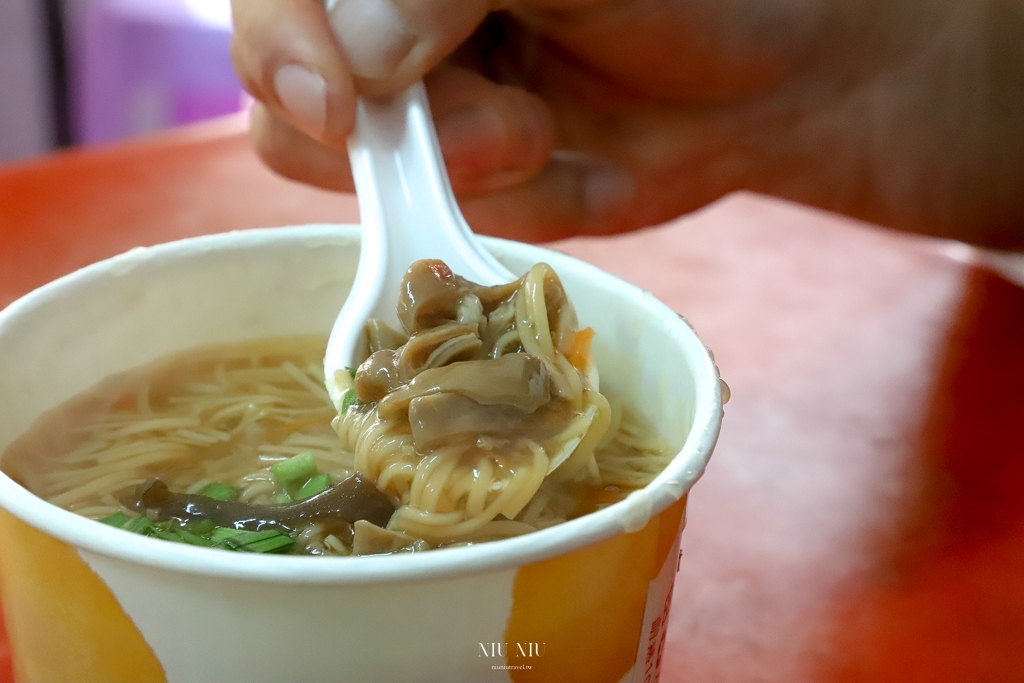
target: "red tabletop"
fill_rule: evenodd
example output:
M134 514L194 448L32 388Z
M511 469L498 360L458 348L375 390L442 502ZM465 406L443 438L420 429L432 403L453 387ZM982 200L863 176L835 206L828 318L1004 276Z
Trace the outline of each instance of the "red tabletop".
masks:
M1024 321L1024 291L969 262L970 250L946 243L899 235L801 207L751 195L736 195L672 224L622 236L564 241L554 246L641 285L688 317L715 354L732 391L720 442L707 472L692 493L662 675L664 683L779 683L1024 681ZM352 196L333 195L276 178L260 166L235 120L199 129L97 151L75 152L0 170L0 307L51 278L128 248L204 233L261 226L356 220L357 210ZM6 650L0 650L0 683L12 678Z

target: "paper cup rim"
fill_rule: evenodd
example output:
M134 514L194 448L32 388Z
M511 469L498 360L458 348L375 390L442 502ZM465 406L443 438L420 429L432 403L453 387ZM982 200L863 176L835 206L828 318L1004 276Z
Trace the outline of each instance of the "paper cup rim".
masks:
M681 450L650 484L607 508L522 536L461 547L418 553L348 558L239 554L178 544L135 535L127 542L126 532L91 520L48 503L0 472L0 505L22 521L80 549L134 563L181 573L272 583L305 584L356 584L422 580L517 567L564 554L622 533L638 531L649 519L680 499L703 473L718 437L722 416L721 390L718 371L708 351L685 320L647 292L596 267L553 250L512 241L485 237L483 242L500 258L503 253L526 254L531 260L548 262L555 270L572 269L604 285L621 291L636 307L645 309L677 339L692 371L696 395L692 427ZM90 265L41 286L0 310L0 337L12 322L65 292L114 272L143 267L149 262L188 258L199 253L226 252L284 244L337 244L359 242L359 225L318 224L245 230L194 237L129 251Z

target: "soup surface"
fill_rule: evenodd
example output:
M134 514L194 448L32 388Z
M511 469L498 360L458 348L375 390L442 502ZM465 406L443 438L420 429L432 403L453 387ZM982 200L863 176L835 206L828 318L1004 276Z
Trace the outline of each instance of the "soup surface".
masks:
M416 551L505 538L553 525L606 506L650 482L672 457L667 446L628 410L599 393L590 348L591 330L577 330L575 315L555 275L544 265L504 288L483 288L457 278L435 261L411 268L399 307L401 331L372 320L367 331L367 361L336 379L344 394L342 405L334 406L325 388L322 361L327 340L320 336L287 338L192 350L110 379L45 415L3 454L2 469L35 494L70 511L148 536L229 550L327 555L358 555Z

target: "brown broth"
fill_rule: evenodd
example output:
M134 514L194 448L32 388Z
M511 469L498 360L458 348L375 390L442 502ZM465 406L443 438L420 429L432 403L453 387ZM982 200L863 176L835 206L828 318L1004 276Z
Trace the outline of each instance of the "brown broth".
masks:
M213 388L219 373L223 378L265 369L271 374L286 361L298 369L320 366L326 341L322 336L277 339L205 348L174 355L147 366L108 378L84 393L43 415L29 430L6 450L0 465L4 472L39 496L50 500L66 491L60 480L82 481L92 469L105 473L110 449L100 449L92 458L75 453L84 446L105 442L117 445L132 441L131 435L107 440L96 436L117 433L101 426L145 420L181 417L184 424L189 412L182 399L194 398L197 411L205 398L215 407L217 399L229 400ZM177 457L158 459L130 468L117 484L64 506L74 510L104 506L103 497L156 475L177 490L185 490L213 472L219 474L216 480L239 486L243 477L270 464L268 456L261 457L261 447L276 446L300 436L338 441L330 425L334 412L325 392L319 397L296 380L262 383L291 394L292 403L307 409L272 410L260 407L217 421L215 427L230 438L204 439L204 419L194 427L146 430L135 435L137 443L147 438L156 443L179 445ZM326 472L347 477L349 468L323 463ZM240 385L258 390L261 383L257 377ZM199 413L208 415L217 411L209 407ZM307 373L314 384L318 379L311 373ZM150 411L140 410L148 402Z

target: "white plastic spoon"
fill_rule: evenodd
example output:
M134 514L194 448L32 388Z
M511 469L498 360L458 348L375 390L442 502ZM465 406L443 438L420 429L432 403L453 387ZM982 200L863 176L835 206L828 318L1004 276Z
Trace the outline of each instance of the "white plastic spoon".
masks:
M326 386L339 412L344 397L335 380L335 373L356 365L356 356L364 337L364 325L368 318L379 318L399 330L396 308L401 280L412 263L425 258L442 259L454 272L484 286L510 282L516 278L477 242L455 201L443 162L423 83L418 82L396 98L358 102L355 131L347 143L361 216L362 232L360 257L353 287L341 310L330 335L325 358Z

